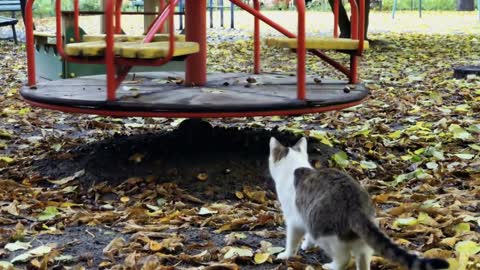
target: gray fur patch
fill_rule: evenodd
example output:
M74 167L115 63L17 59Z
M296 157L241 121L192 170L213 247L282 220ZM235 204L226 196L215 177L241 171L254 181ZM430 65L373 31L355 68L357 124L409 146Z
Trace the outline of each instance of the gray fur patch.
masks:
M273 150L272 153L274 163L279 161L288 155L289 148L285 147L281 145L277 145Z

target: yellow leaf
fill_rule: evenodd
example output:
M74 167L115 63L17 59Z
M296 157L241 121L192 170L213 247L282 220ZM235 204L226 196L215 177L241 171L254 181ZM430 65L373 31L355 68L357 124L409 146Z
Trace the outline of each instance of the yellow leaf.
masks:
M126 203L130 200L128 196L122 196L120 199L121 202Z
M454 229L456 233L456 235L460 235L466 232L469 232L470 230L470 224L468 223L460 223L456 225Z
M155 241L150 241L149 244L149 248L150 250L155 252L159 251L163 248L161 244Z
M243 199L245 197L243 193L240 191L236 191L235 194L238 199Z
M440 244L448 246L452 248L453 248L458 240L456 237L447 237L449 238L445 238L440 241Z
M197 175L197 179L201 181L206 181L208 178L208 174L206 173L200 173Z
M439 224L438 223L426 213L421 211L417 219L420 224L431 226L435 226Z
M266 262L270 257L270 254L268 253L257 253L256 255L255 253L254 260L256 264L262 264Z

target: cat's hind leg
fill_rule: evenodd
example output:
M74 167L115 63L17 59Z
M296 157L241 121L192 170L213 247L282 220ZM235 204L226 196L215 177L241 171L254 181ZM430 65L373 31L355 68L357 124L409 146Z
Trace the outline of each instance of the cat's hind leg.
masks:
M356 270L370 270L370 265L372 256L374 252L372 248L370 248L367 244L362 241L359 241L353 245L352 251L352 255L355 257L356 263Z
M291 257L296 255L301 240L305 233L304 229L293 225L287 224L286 246L285 251L277 255L277 259L287 259Z
M335 240L331 239L333 240L328 244L328 248L326 248L328 255L332 258L332 262L328 264L323 265L322 267L330 270L345 270L348 265L350 261L351 255L350 248L348 244L340 240Z

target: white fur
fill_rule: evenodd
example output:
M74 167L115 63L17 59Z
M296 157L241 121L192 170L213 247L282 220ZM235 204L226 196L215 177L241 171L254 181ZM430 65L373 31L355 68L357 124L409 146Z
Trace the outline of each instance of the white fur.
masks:
M278 197L284 217L286 226L286 246L285 251L277 255L277 259L287 259L296 255L301 239L306 238L302 244L302 249L306 249L314 245L321 247L332 259L332 263L324 265L327 269L338 270L343 270L348 266L351 256L355 256L357 263L357 270L370 270L370 262L373 251L367 244L360 240L349 242L342 241L335 236L322 237L318 239L312 239L307 232L306 226L296 206L296 194L294 184L294 171L298 168L305 167L312 168L308 160L307 146L307 142L305 138L300 139L294 147L289 149L287 156L275 163L272 154L274 149L280 145L280 144L273 136L270 141L270 148L269 167L270 173L275 182Z

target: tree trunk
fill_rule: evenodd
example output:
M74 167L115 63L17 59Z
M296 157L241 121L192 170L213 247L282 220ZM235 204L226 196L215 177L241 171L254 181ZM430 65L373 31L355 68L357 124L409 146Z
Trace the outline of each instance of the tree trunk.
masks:
M351 27L349 18L347 13L343 5L342 1L340 1L339 10L339 19L340 37L343 38L349 38L351 35ZM365 0L365 21L364 38L367 39L368 28L369 22L370 4L370 0ZM334 4L334 0L329 0L329 4L330 4L332 10L333 10ZM359 0L356 0L358 7L359 5Z
M474 0L457 0L457 5L456 7L457 11L473 11L475 7L474 6Z

